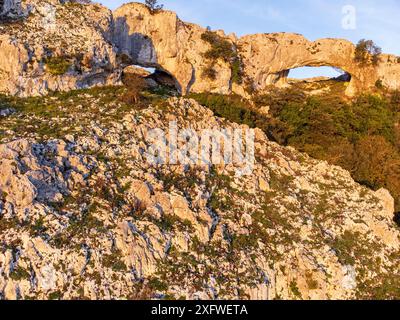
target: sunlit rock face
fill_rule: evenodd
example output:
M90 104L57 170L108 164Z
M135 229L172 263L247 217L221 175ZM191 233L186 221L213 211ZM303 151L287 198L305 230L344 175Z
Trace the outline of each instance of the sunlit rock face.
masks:
M244 95L247 90L265 90L269 85L280 86L287 86L287 77L290 69L306 66L329 66L341 69L352 76L346 92L350 96L364 91L373 88L379 79L383 85L391 89L398 89L400 85L399 79L400 69L399 59L394 56L382 55L379 64L375 66L362 66L355 62L354 55L355 47L350 41L339 39L321 39L314 42L308 40L301 35L289 33L257 34L238 38L234 35L227 36L219 30L219 35L229 41L238 53L242 62L243 84L232 84L232 70L229 64L219 60L215 65L216 79L210 79L204 76L206 70L209 64L204 54L211 47L208 43L202 40L201 36L206 30L196 25L182 22L174 12L164 11L152 14L143 4L131 3L121 7L114 12L115 25L114 34L114 41L121 51L131 56L136 63L148 66L155 66L161 68L174 76L182 92L186 93L190 91L201 92L205 91L225 93L235 92Z
M0 61L0 92L23 96L42 95L52 91L62 91L118 83L122 69L130 64L136 64L147 67L153 67L172 76L176 88L183 94L194 92L236 93L246 96L255 91L264 91L270 86L288 86L287 77L291 69L306 66L328 66L340 68L352 77L345 92L350 96L372 89L377 82L390 89L399 89L400 61L397 57L383 54L378 65L360 66L354 59L354 45L348 41L339 39L323 39L312 42L297 34L283 33L250 35L238 38L234 35L225 35L223 31L216 31L220 38L231 44L239 63L235 66L222 59L212 60L213 76L209 77L210 59L205 56L212 46L201 37L207 30L198 25L182 22L174 12L164 11L153 13L143 4L135 3L124 5L113 12L98 4L91 4L87 1L37 0L1 0L0 5L0 55L5 58ZM239 71L242 81L234 81Z
M204 76L203 72L208 64L203 54L208 50L208 45L200 37L206 30L197 25L182 22L174 12L164 11L152 14L146 6L138 3L130 3L119 8L113 14L115 23L114 32L114 41L122 53L129 54L137 65L156 67L171 74L176 80L178 89L184 94L191 91L198 92L207 91L223 93L229 93L231 89L230 79L231 71L227 63L219 62L216 67L216 79L212 80Z
M98 85L115 84L119 81L119 70L114 46L109 42L109 33L113 22L110 10L100 5L94 4L85 4L86 1L30 0L7 2L8 6L3 6L3 10L13 13L13 19L5 21L0 24L0 54L2 58L0 62L0 91L9 94L23 96L43 95L51 91L65 91Z
M256 163L249 175L235 176L240 165L235 163L212 167L199 165L153 166L145 159L151 147L146 139L154 127L169 132L169 121L177 121L179 131L191 127L198 133L207 128L249 129L214 116L211 111L192 100L171 97L161 108L154 107L138 110L117 109L122 115L119 121L91 122L86 131L60 139L40 141L22 138L0 145L0 296L6 299L127 299L170 297L192 299L335 299L370 298L384 291L383 285L399 279L400 233L393 220L394 200L386 190L372 191L354 182L347 171L269 141L261 130L256 129L254 142ZM99 105L98 97L85 93L81 117L90 117L91 108ZM119 102L111 101L101 107L106 111L116 107ZM55 119L48 122L52 126L60 123Z

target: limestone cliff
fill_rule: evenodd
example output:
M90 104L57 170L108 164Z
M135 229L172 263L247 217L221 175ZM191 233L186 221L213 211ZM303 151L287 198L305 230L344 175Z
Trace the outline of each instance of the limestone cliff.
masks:
M391 89L399 89L400 65L398 57L383 54L377 66L367 66L356 63L354 58L355 46L347 40L335 39L322 39L312 42L297 34L284 33L262 34L251 35L238 38L234 35L227 36L222 32L218 32L221 37L230 42L242 61L244 84L238 86L231 81L232 73L231 66L221 60L216 65L216 79L211 80L204 75L208 63L203 54L211 47L208 43L202 40L201 35L207 30L196 25L181 21L174 12L166 11L152 14L143 4L131 3L121 7L113 13L116 24L114 41L123 52L131 55L135 62L139 64L156 66L165 70L175 77L183 93L209 91L223 93L235 92L244 95L246 89L263 90L270 85L285 85L289 69L305 66L330 66L339 68L351 75L351 81L347 91L347 95L353 95L373 88L379 79L383 85Z
M209 46L200 37L206 30L198 25L185 23L180 20L174 12L164 11L152 15L146 6L136 3L130 3L119 8L113 13L115 22L114 35L114 41L122 53L130 55L136 64L160 68L173 76L176 80L179 90L184 94L190 92L215 91L228 94L231 90L231 71L228 65L220 60L216 67L216 79L212 80L203 76L202 71L206 69L208 61L203 57Z
M24 0L12 2L14 10L10 9L6 12L15 12L12 16L13 20L0 23L0 84L0 91L10 94L23 96L42 95L52 91L64 91L96 85L115 84L119 79L119 74L115 48L107 39L113 21L109 10L97 4L84 4L74 1L48 0Z
M170 74L174 79L177 87L181 93L196 92L216 92L226 94L234 92L246 96L255 90L262 91L271 85L284 87L290 69L305 66L330 66L339 68L351 75L351 80L346 93L351 96L372 89L379 80L382 85L393 90L400 88L400 60L397 56L382 55L378 65L361 65L355 62L354 55L355 46L348 41L339 39L322 39L312 42L297 34L283 33L249 35L239 38L234 35L225 35L223 31L217 31L218 36L229 44L236 57L235 66L223 59L212 61L213 77L207 76L211 61L205 56L211 45L202 36L207 30L197 25L181 21L174 12L166 11L151 13L147 7L139 3L125 4L114 12L96 4L88 4L84 1L40 0L5 0L0 7L0 55L5 58L0 60L0 92L24 96L45 94L49 91L63 91L91 86L118 83L121 69L131 64L154 67ZM233 81L239 71L242 81Z

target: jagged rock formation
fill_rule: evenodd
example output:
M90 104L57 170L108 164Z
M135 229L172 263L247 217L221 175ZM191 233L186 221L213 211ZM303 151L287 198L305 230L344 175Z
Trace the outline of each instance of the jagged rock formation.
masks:
M237 166L233 164L213 167L193 165L153 166L146 161L145 152L149 150L147 134L153 128L168 130L168 121L177 121L180 129L236 128L240 126L215 117L210 111L191 100L172 98L168 103L138 111L124 110L118 102L112 101L102 107L106 112L114 109L124 119L103 123L94 120L80 133L67 135L61 140L50 140L40 143L24 138L0 145L0 294L5 299L26 298L92 298L157 298L161 297L215 299L241 298L266 299L339 299L374 296L398 278L400 234L393 221L393 198L384 190L373 192L355 183L347 172L271 142L258 128L255 133L256 164L252 175L235 177ZM82 117L100 103L96 97L83 93ZM48 122L49 127L60 122L55 119ZM53 98L53 104L62 103Z
M351 81L346 93L352 95L373 88L379 79L383 85L391 89L398 89L400 85L400 58L389 55L382 55L381 60L378 66L362 66L355 62L354 57L355 46L349 41L338 39L323 39L312 42L300 35L287 33L262 34L251 35L238 38L234 35L226 36L220 30L219 35L232 43L242 60L245 84L240 86L231 82L232 70L229 64L219 61L215 67L216 79L212 80L203 76L208 64L203 55L211 46L200 38L206 30L196 25L182 22L174 12L165 11L153 14L142 4L131 3L121 7L114 12L114 18L116 22L114 41L124 53L130 54L134 61L139 64L155 66L165 70L175 77L183 93L209 91L224 93L236 92L245 95L245 89L263 90L272 85L285 85L287 76L290 69L305 66L330 66L339 68L351 75Z
M64 91L97 85L114 84L119 81L119 71L114 46L108 41L109 31L112 26L111 12L104 7L96 4L81 4L75 1L47 0L26 0L13 2L15 8L22 8L19 15L13 15L15 20L0 24L0 54L2 58L0 62L0 91L10 94L23 96L42 95L52 91Z
M121 52L130 56L136 64L145 66L156 67L169 73L176 79L177 87L184 94L191 91L198 92L217 90L222 93L229 93L231 89L231 71L228 64L221 61L216 65L216 79L212 80L203 76L202 71L206 69L208 62L203 56L208 49L208 45L200 37L206 30L198 25L181 22L174 12L164 11L152 15L147 7L138 3L130 3L119 8L113 13L115 22L114 35L114 41Z
M382 55L378 66L362 66L354 61L354 45L348 41L337 39L323 39L312 42L300 35L283 33L250 35L238 38L234 35L227 36L221 31L217 32L220 37L228 41L241 63L242 82L232 81L238 70L233 70L231 64L221 59L213 62L215 78L207 77L207 71L211 62L204 56L211 46L201 38L206 29L199 26L181 21L174 12L166 11L151 13L147 7L139 3L132 3L122 6L113 13L100 5L80 3L87 1L37 0L5 0L0 3L0 19L5 20L0 26L0 55L7 58L0 61L0 92L24 96L44 94L49 91L74 89L99 85L117 83L122 69L130 64L154 67L171 75L181 93L209 91L227 94L233 92L246 96L255 90L264 91L271 85L286 86L289 69L305 66L330 66L339 68L351 75L351 80L347 90L347 95L354 95L374 87L378 80L384 86L390 89L399 89L400 58L389 55ZM54 72L48 68L50 58L57 58L58 68Z
M24 17L26 17L27 13L27 8L22 6L21 0L0 0L0 21L4 21L23 18Z

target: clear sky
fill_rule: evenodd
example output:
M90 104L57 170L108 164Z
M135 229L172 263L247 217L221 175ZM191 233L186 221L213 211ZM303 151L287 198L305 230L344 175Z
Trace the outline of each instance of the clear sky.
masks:
M385 52L400 55L400 0L161 0L160 3L164 4L165 8L175 11L182 20L199 24L203 26L209 26L213 29L224 29L226 33L234 32L239 36L252 33L287 32L293 32L302 34L311 40L328 37L343 38L356 42L363 38L374 40ZM322 68L316 72L314 68L292 71L290 76L301 77L324 75L336 75L330 68ZM96 0L112 9L130 1L116 0ZM350 6L350 11L344 6ZM347 27L343 27L344 20Z

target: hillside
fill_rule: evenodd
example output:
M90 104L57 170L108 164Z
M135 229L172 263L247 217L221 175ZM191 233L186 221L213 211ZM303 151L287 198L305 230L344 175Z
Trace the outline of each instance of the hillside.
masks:
M93 299L171 297L184 298L323 299L396 297L398 285L399 231L393 221L393 199L386 190L373 192L355 183L348 172L269 141L260 129L255 130L256 165L250 176L235 177L236 165L207 167L195 165L150 166L143 156L147 150L146 133L153 128L168 128L168 121L176 120L181 128L193 127L197 132L210 127L239 127L216 116L193 100L175 98L156 100L154 105L138 110L119 101L117 88L77 92L45 98L35 98L35 108L21 110L1 120L2 130L7 129L1 149L0 186L2 193L1 243L1 286L4 298L89 298ZM78 112L82 126L76 126L77 122L53 113L66 107L70 115ZM20 121L39 124L44 120L48 130L44 131L24 125ZM18 101L21 106L29 101Z
M113 12L97 4L52 0L21 0L0 3L0 58L0 86L0 299L17 299L157 299L290 299L400 299L400 232L398 212L400 208L400 167L399 94L394 85L399 74L397 57L385 55L378 65L361 67L354 60L355 46L346 40L326 39L312 43L300 35L278 33L237 37L183 22L171 11L150 12L143 4L126 4ZM288 70L296 66L326 64L343 68L352 78L297 81L287 80ZM207 137L210 131L218 133L219 143L203 145L196 137ZM246 144L235 144L235 133L246 135ZM154 74L137 66L155 68Z

